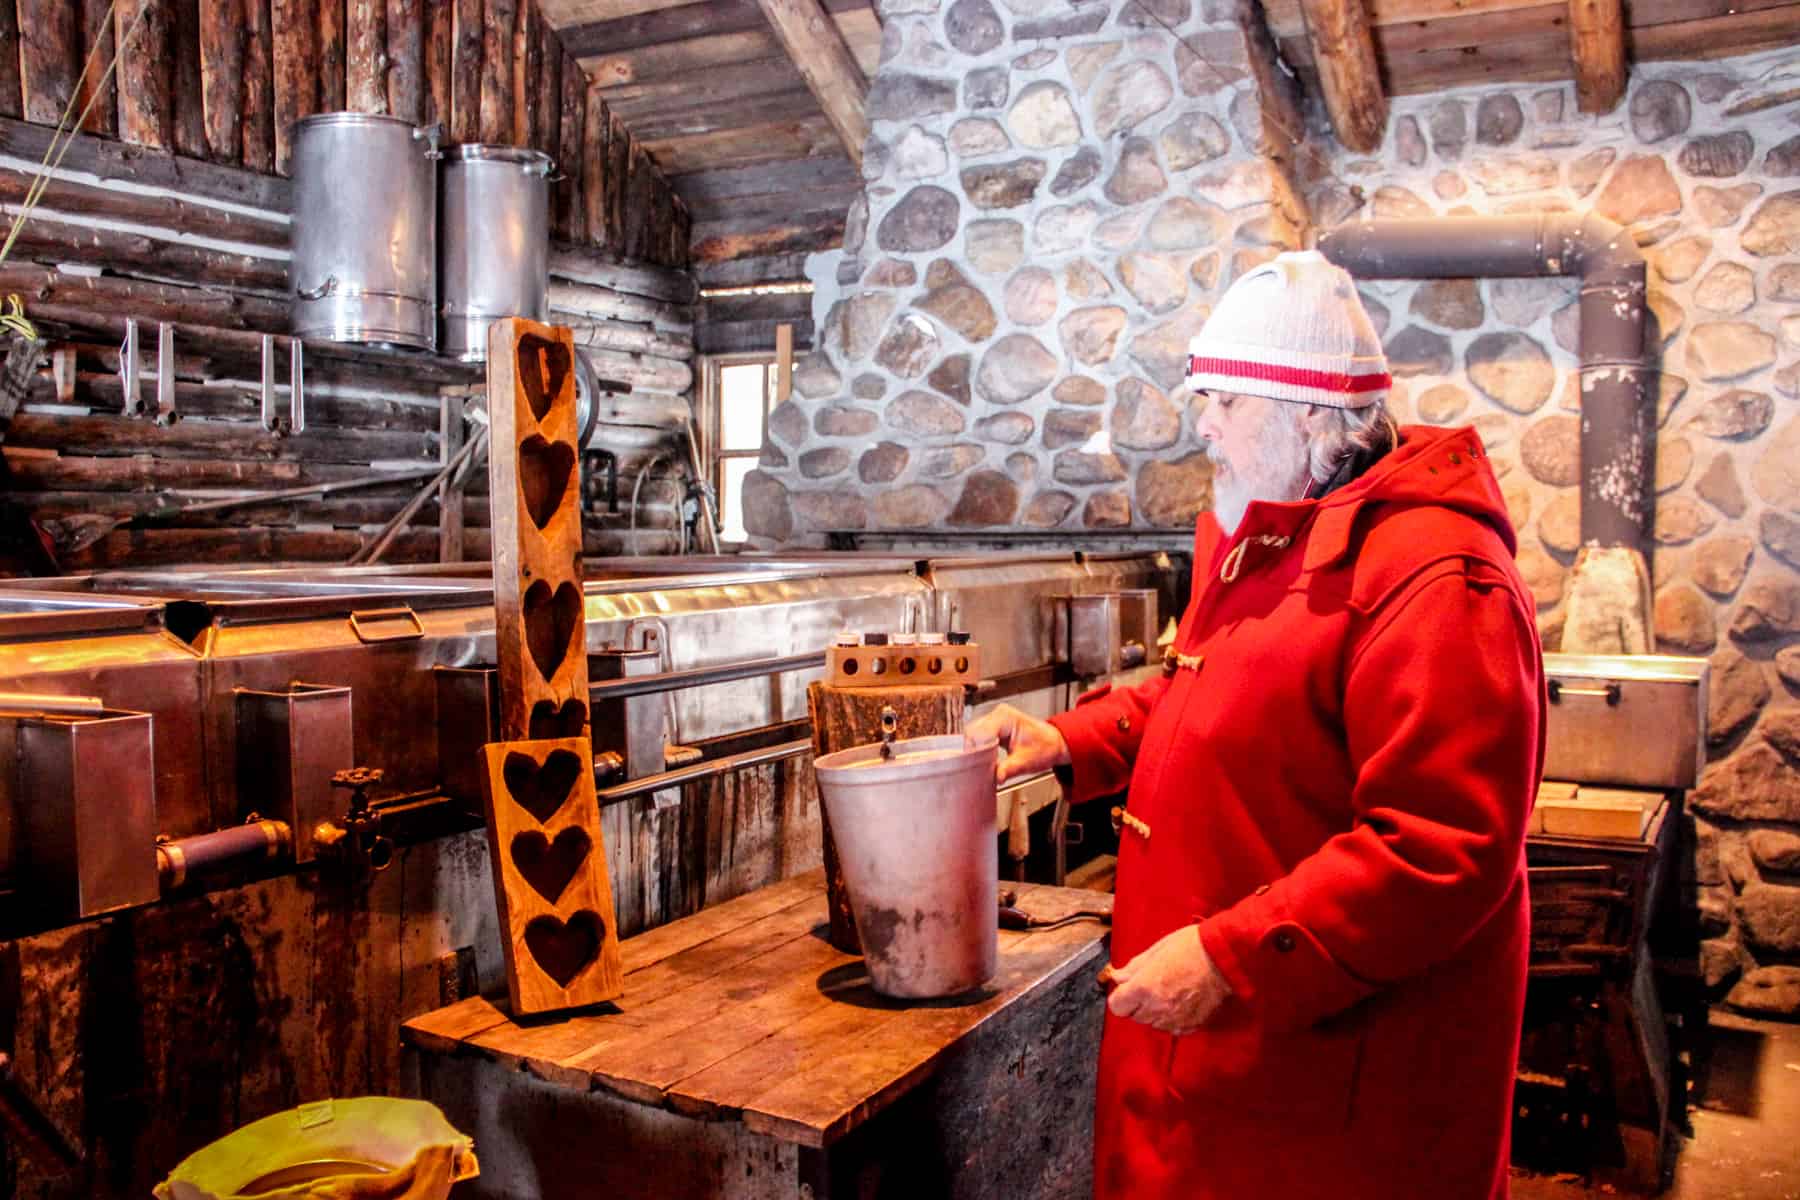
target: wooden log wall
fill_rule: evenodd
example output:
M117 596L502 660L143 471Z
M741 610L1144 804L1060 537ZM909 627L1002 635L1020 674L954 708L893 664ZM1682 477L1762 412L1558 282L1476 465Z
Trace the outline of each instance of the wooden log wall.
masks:
M553 205L553 233L559 239L643 262L685 268L692 223L687 207L637 138L615 117L543 15L536 0L118 0L109 25L106 0L0 0L0 115L54 127L74 98L85 131L207 162L287 175L291 160L291 124L310 113L343 110L394 115L444 127L448 140L531 146L556 158L560 173ZM115 79L98 86L114 47L123 47Z
M85 134L76 139L0 274L0 295L17 293L51 344L21 410L0 431L0 546L0 573L44 569L33 543L46 541L61 570L84 570L181 562L348 560L415 493L417 482L317 499L143 521L143 515L179 503L366 476L374 470L430 466L445 453L439 426L444 394L480 384L481 370L432 357L308 343L306 365L306 431L281 437L260 426L260 335L286 333L290 184L276 175L131 148ZM668 431L691 409L695 286L686 272L585 247L553 246L552 320L571 325L601 377L631 383L633 394L605 400L599 442L620 454L620 508L598 494L587 518L587 554L663 553L675 550L679 496L669 463L652 462L675 445ZM128 316L140 320L140 394L154 401L158 321L175 322L176 423L166 426L124 415L119 348ZM48 142L48 129L0 117L0 214L11 217ZM386 557L393 562L437 560L439 511L435 501L421 509ZM485 472L476 472L463 511L463 557L489 554ZM287 412L287 344L278 342L279 411ZM634 522L628 503L632 484L650 467ZM55 360L73 367L59 387Z

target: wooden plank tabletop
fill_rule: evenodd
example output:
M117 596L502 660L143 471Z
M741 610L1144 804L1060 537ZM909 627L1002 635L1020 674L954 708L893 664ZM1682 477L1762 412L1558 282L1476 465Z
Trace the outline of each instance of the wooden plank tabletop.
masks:
M831 1144L928 1077L947 1050L998 1012L1083 970L1096 973L1105 959L1107 928L1091 920L1038 932L1000 931L999 973L982 993L950 1001L900 1002L874 994L860 958L838 952L826 942L823 874L815 870L623 941L624 993L612 1004L563 1020L512 1021L501 1002L474 997L403 1024L402 1039L425 1054L475 1053L572 1089L601 1088L634 1101L708 1119L738 1120L758 1132L814 1148ZM1008 884L1027 913L1052 919L1080 909L1110 910L1112 896L1083 890Z

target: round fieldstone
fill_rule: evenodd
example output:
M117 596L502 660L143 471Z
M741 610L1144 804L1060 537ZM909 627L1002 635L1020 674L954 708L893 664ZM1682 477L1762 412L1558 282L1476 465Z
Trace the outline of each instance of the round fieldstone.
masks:
M873 432L879 425L879 415L869 410L833 404L822 409L815 415L813 423L815 429L821 436L838 437L863 437ZM783 439L790 440L790 444L798 445L797 440Z
M863 281L865 285L873 287L896 288L909 287L917 282L917 269L911 262L902 259L886 258L875 263L864 276Z
M944 33L951 46L963 54L973 57L981 55L1001 44L1005 37L1005 29L996 11L986 0L955 0L944 15Z
M916 307L932 315L970 342L983 342L993 334L998 318L991 304L979 289L966 283L958 282L936 288L916 302Z
M1095 409L1053 409L1044 419L1043 444L1046 449L1058 449L1083 443L1101 428L1102 414Z
M1089 365L1096 365L1111 360L1116 350L1119 336L1126 327L1127 315L1124 309L1114 306L1099 306L1073 310L1059 322L1058 332L1064 346L1076 361Z
M1782 830L1762 829L1750 831L1747 840L1748 846L1753 859L1762 870L1783 873L1800 873L1800 834Z
M882 375L870 372L859 375L852 383L852 394L855 398L865 400L878 400L885 396L887 389L887 382Z
M1556 375L1547 353L1534 339L1522 333L1501 332L1480 335L1470 346L1465 356L1469 378L1483 394L1509 411L1521 414L1533 413L1548 400L1555 386Z
M805 413L790 400L779 405L769 414L768 428L776 440L791 447L798 447L806 441L808 423Z
M1421 284L1414 292L1410 307L1411 312L1441 327L1460 330L1481 328L1485 320L1485 311L1477 281L1472 279L1434 279Z
M1020 496L1018 485L1003 472L985 470L975 472L965 481L961 495L946 520L949 525L956 527L973 527L1010 524L1019 506Z
M863 453L858 462L858 475L864 483L888 483L899 477L910 461L910 452L906 447L892 441L883 441Z
M1691 574L1695 583L1710 594L1723 598L1735 593L1744 580L1754 556L1754 544L1750 538L1736 533L1725 533L1704 542L1695 550Z
M1210 114L1202 111L1191 111L1175 119L1160 133L1159 142L1164 160L1170 170L1179 172L1219 158L1230 148L1230 135L1219 121Z
M1790 177L1800 174L1800 135L1796 135L1769 149L1764 159L1764 169L1767 174L1776 177Z
M925 379L928 386L966 408L970 402L970 354L963 353L949 356L940 362Z
M1660 545L1683 545L1709 532L1716 523L1715 517L1695 501L1683 494L1661 498L1655 507L1654 536Z
M955 406L933 394L917 390L904 393L889 406L886 419L890 426L920 437L944 436L962 432L965 427L965 419Z
M1027 506L1020 519L1022 525L1031 528L1049 528L1057 526L1065 520L1075 507L1076 499L1071 493L1059 490L1051 490L1038 493Z
M1764 544L1778 559L1800 570L1800 522L1790 518L1777 511L1770 510L1762 513L1759 519L1759 532Z
M1365 289L1358 289L1358 298L1378 336L1385 336L1390 323L1390 314L1387 306Z
M796 363L793 378L794 390L807 399L820 399L838 395L842 386L842 378L828 356L822 353L807 354ZM873 301L866 310L853 306L850 316L857 321L874 321L878 328L879 320L885 320L882 304ZM868 337L875 331L864 331Z
M1536 422L1520 438L1520 455L1522 464L1531 475L1542 483L1560 487L1574 486L1580 480L1580 422L1576 417L1555 415Z
M992 110L1004 107L1009 96L1010 72L1005 66L982 67L965 75L963 86L963 108L972 111Z
M1739 896L1737 911L1747 942L1756 950L1767 954L1792 955L1800 952L1800 888L1768 884L1757 884L1746 888ZM1796 1010L1800 1012L1800 996L1796 996Z
M1774 404L1768 394L1742 389L1733 389L1710 396L1686 426L1717 439L1747 439L1761 433L1773 420Z
M1730 455L1722 452L1715 457L1696 485L1696 493L1726 516L1734 518L1742 516L1749 506Z
M1118 266L1120 281L1145 310L1153 314L1165 313L1181 305L1187 297L1187 272L1188 260L1185 256L1167 253L1130 252L1121 257Z
M948 146L960 158L974 158L996 153L1011 148L1011 142L1002 126L994 120L983 117L970 117L957 121L951 128L948 135Z
M873 501L875 521L878 526L888 528L927 528L940 522L950 507L950 501L936 488L923 484L913 484L880 492Z
M1167 189L1167 179L1158 163L1153 145L1147 139L1136 137L1127 140L1121 152L1118 165L1105 184L1104 193L1113 203L1126 207L1140 203L1162 194Z
M1608 183L1595 200L1594 208L1597 213L1625 225L1679 214L1682 206L1680 190L1662 155L1639 155L1627 158L1617 167Z
M1452 384L1440 384L1429 389L1419 396L1417 404L1418 413L1421 419L1432 424L1447 425L1455 421L1466 411L1469 401L1468 393L1462 388Z
M1006 273L1018 265L1024 257L1024 227L1020 222L1008 219L991 219L970 222L964 233L964 247L965 259L974 270L983 274L994 275Z
M1726 996L1726 1003L1734 1009L1756 1016L1782 1018L1791 1018L1800 1013L1800 967L1776 965L1759 967L1746 973Z
M1056 206L1044 209L1037 217L1033 229L1033 244L1036 252L1045 255L1053 255L1073 250L1083 244L1098 222L1100 212L1091 202L1068 206Z
M853 492L837 491L808 491L793 493L792 502L796 513L807 526L816 530L841 530L866 528L867 522L867 507L863 497Z
M1112 69L1101 78L1091 97L1091 107L1097 137L1104 139L1122 131L1132 131L1143 121L1166 108L1174 96L1174 89L1167 75L1153 63L1138 61Z
M1452 161L1460 157L1467 143L1468 135L1468 120L1466 108L1459 100L1444 100L1434 107L1429 123L1429 131L1432 148L1442 160Z
M1052 195L1062 199L1083 190L1099 176L1103 163L1098 151L1091 146L1083 146L1060 166L1050 185Z
M959 475L982 462L986 454L985 448L977 444L959 443L951 446L933 448L925 451L921 463L921 474L931 478L946 479Z
M1534 545L1527 544L1520 549L1516 559L1521 575L1532 593L1539 608L1549 608L1560 602L1565 588L1567 572L1563 565Z
M1635 89L1628 106L1630 122L1634 133L1640 141L1652 144L1686 132L1691 122L1691 102L1687 92L1680 84L1669 80L1652 80Z
M1416 117L1407 115L1400 118L1394 125L1396 151L1399 161L1406 166L1416 168L1425 165L1428 150L1426 142Z
M1800 764L1800 708L1788 707L1767 713L1759 731L1763 737L1786 757ZM1774 868L1784 870L1793 869L1787 865Z
M1156 250L1192 250L1212 245L1219 240L1224 215L1217 209L1184 196L1177 196L1164 201L1154 212L1145 231L1149 244Z
M1052 475L1057 482L1078 485L1118 482L1127 478L1128 472L1123 463L1112 453L1093 454L1075 450L1066 450L1054 456Z
M1743 590L1739 606L1730 626L1731 636L1745 642L1760 642L1778 639L1800 631L1800 584L1783 578L1767 577L1752 580Z
M1087 528L1122 528L1131 525L1130 495L1120 490L1107 490L1091 494L1083 508L1082 523Z
M1547 313L1566 300L1569 289L1566 281L1558 279L1509 279L1487 280L1487 296L1495 315L1507 324L1523 328L1534 324Z
M1768 298L1775 301L1786 303L1800 302L1800 262L1785 262L1776 266L1768 275Z
M987 210L1009 209L1030 203L1048 170L1043 159L1024 158L1005 163L964 167L960 173L962 189L976 208Z
M1210 251L1194 258L1189 269L1190 279L1203 290L1210 291L1218 284L1221 259L1218 251ZM1377 325L1378 336L1382 326Z
M1415 193L1406 188L1395 185L1387 185L1377 189L1372 200L1371 214L1378 219L1420 219L1435 216L1434 209Z
M1449 338L1419 326L1409 326L1388 339L1385 347L1391 374L1397 377L1449 374L1455 364Z
M1013 59L1011 65L1016 72L1025 73L1038 71L1052 63L1056 57L1056 51L1046 48L1041 48L1028 52Z
M1691 587L1678 585L1664 590L1656 596L1654 608L1654 625L1659 651L1680 654L1706 654L1713 649L1718 639L1712 604Z
M1166 389L1172 389L1180 385L1184 377L1189 342L1198 332L1211 312L1205 304L1192 304L1180 310L1168 320L1134 333L1129 346L1129 355L1154 382Z
M832 342L852 361L865 360L874 351L883 329L897 302L892 295L880 292L864 292L853 294L836 304L827 319L828 342Z
M1521 480L1515 478L1502 486L1502 495L1510 523L1515 531L1524 529L1531 516L1531 490L1528 484Z
M1039 473L1039 464L1035 454L1029 451L1021 450L1009 454L1006 459L1005 468L1011 477L1022 485L1027 485L1035 481Z
M1711 658L1711 677L1708 698L1707 739L1712 746L1723 745L1752 723L1771 695L1771 688L1759 664L1729 648ZM1741 815L1719 808L1712 808L1723 815ZM1701 791L1705 792L1707 780L1703 779Z
M1800 190L1777 194L1763 201L1740 236L1740 245L1748 253L1759 256L1774 257L1800 253Z
M893 253L914 253L934 250L947 244L957 233L961 206L952 193L933 185L922 185L912 189L882 218L877 229L877 244L882 250Z
M1617 157L1617 151L1609 146L1589 152L1571 163L1569 171L1569 181L1571 189L1577 197L1584 197L1591 193Z
M1687 338L1687 360L1697 375L1708 381L1731 380L1755 373L1773 364L1776 357L1776 339L1757 325L1740 321L1703 322L1694 328Z
M1561 122L1564 116L1565 100L1563 91L1559 89L1548 89L1534 94L1533 99L1534 115L1539 122L1545 124L1555 124Z
M1564 489L1558 492L1540 515L1538 526L1540 540L1550 549L1566 555L1574 554L1581 546L1580 523L1580 500L1578 490Z
M932 323L916 313L906 313L899 319L877 347L874 360L895 375L905 379L915 378L924 372L939 353L940 340Z
M1649 313L1646 334L1648 343L1658 343L1666 347L1678 333L1685 321L1685 311L1664 292L1656 291L1649 294L1647 302Z
M1056 379L1059 366L1057 357L1035 338L1028 334L1014 333L995 341L983 356L975 378L975 389L991 404L1014 404L1029 399L1045 389Z
M1115 390L1117 399L1112 412L1112 441L1114 445L1130 449L1151 450L1161 449L1173 444L1181 433L1181 410L1165 393L1142 379L1128 378L1119 383Z
M1658 274L1668 283L1681 283L1691 278L1697 271L1712 249L1712 240L1704 236L1696 235L1678 239L1658 249L1651 257Z
M919 126L913 125L893 144L891 160L899 178L909 180L938 177L948 169L948 156L943 139L927 132Z
M1754 153L1754 142L1750 134L1740 130L1726 133L1700 136L1689 140L1678 155L1677 163L1681 170L1692 176L1707 178L1723 178L1737 175L1746 169Z
M1119 54L1123 44L1117 40L1103 43L1071 47L1065 53L1069 74L1078 91L1085 94L1100 71Z
M1508 145L1517 139L1523 127L1524 115L1519 101L1510 93L1501 92L1482 97L1477 107L1476 128L1477 141L1484 145L1496 147Z
M826 478L847 471L851 462L851 452L843 447L832 446L813 449L800 455L799 468L803 477L810 479Z
M1027 441L1036 430L1036 423L1032 417L1024 413L1008 411L978 420L975 427L976 434L984 439L1007 445L1019 445Z
M1691 472L1694 460L1694 453L1691 443L1681 437L1666 437L1657 439L1654 484L1656 492L1663 493L1679 487L1685 482Z
M889 120L916 120L923 117L954 112L957 107L957 87L952 81L892 71L877 72L870 86L865 103L865 112L870 121Z
M1046 269L1035 267L1026 267L1014 274L1007 284L1004 292L1003 303L1008 318L1017 324L1035 326L1050 320L1055 314L1059 301L1055 277Z
M1749 269L1735 262L1720 262L1708 271L1695 288L1694 301L1697 306L1716 313L1735 315L1746 311L1756 300L1755 276Z
M1060 84L1049 81L1038 81L1028 85L1019 93L1006 118L1007 128L1016 142L1030 148L1047 149L1075 144L1081 139L1081 125L1069 92Z
M1104 404L1107 394L1103 384L1085 375L1072 375L1059 381L1051 394L1057 403L1081 406L1095 406Z
M1781 394L1791 398L1800 396L1800 360L1777 371L1773 377L1774 388Z
M1087 259L1078 259L1068 264L1064 272L1064 289L1071 298L1077 300L1097 299L1110 295L1113 291L1113 286L1103 273Z
M1716 228L1736 224L1749 204L1763 193L1762 184L1747 183L1730 188L1721 188L1702 185L1695 188L1693 194L1693 207L1696 214L1706 225Z
M793 513L786 487L774 476L759 469L753 469L745 477L741 493L746 531L751 535L780 542L788 539L793 531Z
M1213 466L1204 452L1194 452L1174 461L1150 460L1139 469L1135 489L1136 506L1145 524L1157 527L1191 528L1200 512L1211 508Z

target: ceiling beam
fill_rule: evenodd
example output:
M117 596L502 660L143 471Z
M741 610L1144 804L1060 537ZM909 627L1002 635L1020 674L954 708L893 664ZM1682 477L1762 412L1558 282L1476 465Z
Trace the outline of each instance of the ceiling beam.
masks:
M1324 100L1340 141L1353 152L1368 153L1378 149L1384 140L1388 111L1364 0L1302 0L1302 11L1312 44Z
M843 36L820 0L757 0L762 11L838 135L852 164L860 170L864 143L870 130L864 107L869 84Z
M585 59L698 38L766 30L766 22L755 0L700 0L608 20L567 25L558 30L566 50L579 58ZM867 8L869 0L825 0L827 8L835 12Z
M1569 0L1571 49L1574 63L1578 107L1581 112L1593 114L1606 113L1616 107L1625 90L1628 71L1625 52L1625 28L1621 0Z

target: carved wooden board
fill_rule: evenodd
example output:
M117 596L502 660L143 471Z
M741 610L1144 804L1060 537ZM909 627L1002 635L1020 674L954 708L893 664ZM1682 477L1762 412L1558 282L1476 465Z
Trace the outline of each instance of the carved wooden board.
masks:
M598 1003L619 995L622 975L611 890L594 789L590 743L584 735L566 739L491 743L485 748L488 833L498 898L512 1010L514 1017Z
M581 557L577 423L571 331L513 317L493 323L489 332L488 383L490 434L489 462L496 618L496 651L500 675L502 739L510 740L573 737L586 731L589 721Z

